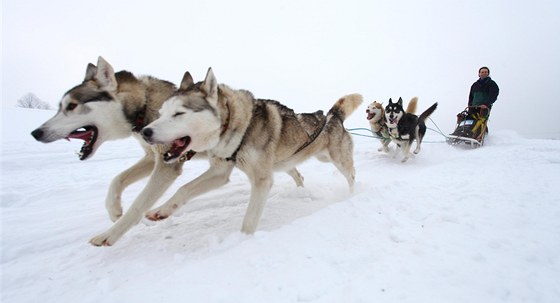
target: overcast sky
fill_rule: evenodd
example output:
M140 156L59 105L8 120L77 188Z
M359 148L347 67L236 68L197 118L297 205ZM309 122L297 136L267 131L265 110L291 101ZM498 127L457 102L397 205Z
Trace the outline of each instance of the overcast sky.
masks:
M178 84L185 70L190 70L196 81L202 80L208 67L212 67L219 82L251 91L258 97L278 100L299 112L326 109L341 95L357 92L363 95L367 102L346 122L347 127L368 127L364 112L366 104L374 100L383 101L401 96L407 101L414 96L419 96L419 113L437 100L440 105L433 118L446 133L452 130L456 113L465 107L470 86L476 80L479 66L490 66L491 76L500 86L500 95L492 114L491 128L515 130L526 136L560 135L560 127L556 119L560 99L560 0L515 1L472 0L464 1L430 0L425 1L303 0L264 1L228 0L206 1L122 1L2 0L2 106L14 106L18 99L30 92L56 107L65 91L82 82L88 62L94 63L100 55L110 62L116 71L126 69L138 75L149 74Z

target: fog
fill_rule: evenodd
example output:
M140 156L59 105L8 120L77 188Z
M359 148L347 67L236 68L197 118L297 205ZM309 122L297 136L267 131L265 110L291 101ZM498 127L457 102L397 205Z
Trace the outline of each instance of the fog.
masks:
M440 0L422 1L284 1L272 3L260 1L157 1L97 1L93 2L4 0L2 4L2 106L14 106L19 98L30 92L56 107L63 94L83 80L86 65L102 55L117 70L128 70L138 75L149 74L178 84L184 71L189 70L197 80L202 80L208 67L212 67L219 81L235 88L249 89L258 97L278 100L299 112L327 109L341 95L360 92L368 103L374 100L386 103L389 98L419 98L418 110L422 111L434 102L440 103L432 119L445 131L452 131L456 115L466 104L470 85L477 80L478 67L489 66L492 78L500 85L500 94L491 116L490 129L511 129L527 137L560 137L560 129L553 115L560 89L557 83L560 78L560 40L559 3L555 1L538 1L531 3L504 1L486 1L452 2ZM348 127L368 127L365 115L359 112L349 118Z

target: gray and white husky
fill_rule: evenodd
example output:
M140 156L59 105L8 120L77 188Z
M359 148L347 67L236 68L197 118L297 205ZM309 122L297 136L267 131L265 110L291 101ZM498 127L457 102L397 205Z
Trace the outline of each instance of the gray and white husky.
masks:
M90 63L87 67L84 81L64 94L59 106L59 110L54 116L31 133L40 142L48 143L61 139L82 139L84 143L79 154L79 160L90 159L104 142L134 136L145 151L145 155L135 164L115 177L112 181L106 199L106 205L110 218L115 224L107 231L91 239L92 244L98 246L108 246L114 244L123 234L140 220L146 211L150 209L182 172L183 161L171 163L163 161L162 154L169 149L167 145L149 145L144 141L139 133L142 128L159 117L159 111L164 101L170 98L176 92L176 86L172 83L149 76L135 77L131 72L123 71L115 73L111 65L100 56L96 66ZM148 176L150 177L147 184L124 215L121 203L121 197L125 188L131 184ZM294 179L297 185L303 186L303 178L295 168L288 172ZM196 157L204 157L204 153L199 153Z
M180 188L177 193L161 206L147 213L148 218L154 220L165 219L187 202L204 193L222 186L227 183L233 168L237 167L247 175L251 183L250 201L240 231L250 234L255 232L273 181L273 172L293 169L296 165L314 156L323 161L332 162L346 178L351 189L354 185L355 173L353 162L353 144L351 136L343 126L343 122L362 102L362 96L358 94L347 95L339 99L324 117L321 111L309 114L297 114L291 109L276 101L257 99L248 91L233 89L217 82L213 72L209 69L204 81L195 84L190 74L186 72L179 89L162 107L159 118L148 125L142 131L143 138L151 144L171 144L170 148L164 155L164 160L168 163L174 163L181 157L190 152L206 152L209 158L210 166L208 170L191 182Z

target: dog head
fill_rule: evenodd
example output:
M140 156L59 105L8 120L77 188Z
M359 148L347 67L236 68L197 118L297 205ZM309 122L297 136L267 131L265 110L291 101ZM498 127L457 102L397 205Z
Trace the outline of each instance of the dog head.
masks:
M393 128L397 127L397 125L400 119L404 116L405 112L403 108L403 103L402 98L399 98L398 102L394 103L393 104L392 99L389 99L389 103L388 104L385 108L385 112L386 122L388 127Z
M374 101L370 104L369 104L366 110L367 116L367 120L369 120L370 124L376 123L381 120L384 116L385 113L383 107L382 103L379 103L375 101Z
M80 160L85 160L91 157L104 141L123 138L131 134L130 125L127 121L122 108L122 104L117 101L117 81L112 66L100 56L97 67L90 63L87 67L83 83L69 90L63 97L59 104L58 112L38 128L31 133L34 138L40 142L47 143L62 139L82 139L84 143L78 155Z
M183 155L189 151L200 152L210 150L218 143L222 127L218 104L218 83L210 67L204 81L195 84L189 72L185 73L179 89L169 100L165 101L160 111L160 117L145 127L140 133L148 144L171 144L170 148L164 155L164 161L171 163L176 161Z

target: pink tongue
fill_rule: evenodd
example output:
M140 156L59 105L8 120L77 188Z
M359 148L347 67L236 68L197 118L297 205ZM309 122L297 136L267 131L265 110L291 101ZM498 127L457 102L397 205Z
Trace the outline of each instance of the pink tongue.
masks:
M83 131L85 132L80 132L72 134L70 134L67 138L81 139L88 142L91 137L91 131Z
M178 146L179 147L183 147L185 145L185 141L181 139L177 139L174 141L174 145Z

